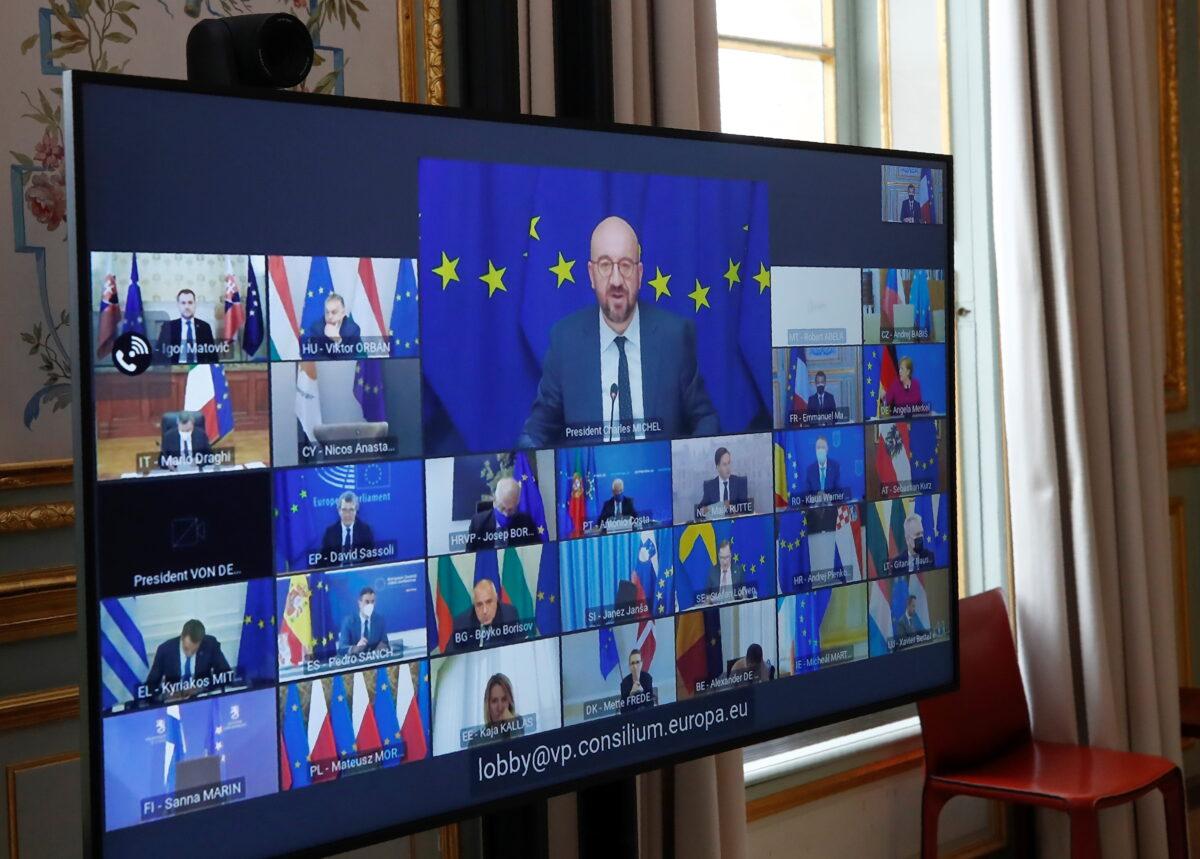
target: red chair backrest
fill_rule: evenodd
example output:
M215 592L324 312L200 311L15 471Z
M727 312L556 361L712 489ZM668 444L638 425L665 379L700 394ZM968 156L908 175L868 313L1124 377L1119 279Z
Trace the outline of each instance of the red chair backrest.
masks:
M960 684L957 691L918 702L927 772L936 775L970 767L1030 738L1029 713L1003 595L998 588L959 601Z

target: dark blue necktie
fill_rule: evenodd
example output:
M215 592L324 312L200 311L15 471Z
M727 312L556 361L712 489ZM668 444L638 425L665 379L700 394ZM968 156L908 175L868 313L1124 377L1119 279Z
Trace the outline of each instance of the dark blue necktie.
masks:
M187 656L182 680L187 681L192 678L192 656Z
M195 362L195 341L193 329L193 323L191 319L186 320L187 327L185 362Z
M619 350L618 373L618 401L621 419L621 436L624 437L632 434L632 426L633 412L628 362L625 350L627 339L624 335L619 335L613 339Z

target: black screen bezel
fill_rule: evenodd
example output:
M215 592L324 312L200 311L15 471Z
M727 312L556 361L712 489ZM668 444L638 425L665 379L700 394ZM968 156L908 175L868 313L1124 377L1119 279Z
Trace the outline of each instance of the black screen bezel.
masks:
M486 813L802 731L912 703L957 689L960 680L958 606L960 587L958 517L955 319L954 304L953 159L950 155L837 144L814 143L712 132L581 121L530 115L504 116L459 108L244 87L197 86L180 80L67 70L64 80L64 144L66 149L68 246L76 316L72 386L77 419L74 423L76 542L78 616L84 619L80 702L84 845L85 853L101 855L104 838L103 817L102 718L94 703L98 700L100 677L95 655L99 646L99 598L96 586L97 481L93 377L81 372L80 357L92 354L90 317L92 305L85 219L86 166L82 160L82 114L88 86L114 87L363 110L464 119L506 125L534 126L811 151L938 162L944 165L944 225L947 231L946 306L947 391L948 464L955 469L943 490L951 505L949 578L952 585L951 613L952 681L946 684L778 728L743 734L729 740L700 745L685 752L652 757L632 766L621 766L517 794L459 807L453 811L314 845L292 855L317 857L382 842Z

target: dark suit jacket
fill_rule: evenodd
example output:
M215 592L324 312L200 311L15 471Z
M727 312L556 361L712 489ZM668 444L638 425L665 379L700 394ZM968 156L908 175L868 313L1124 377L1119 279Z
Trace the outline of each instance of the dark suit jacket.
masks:
M642 671L639 680L641 688L641 693L650 693L650 697L645 700L630 702L631 691L633 683L632 677L629 673L622 678L620 687L621 703L620 708L622 712L629 712L654 706L653 691L653 681L651 676L647 671Z
M706 581L706 594L711 594L717 591L720 586L720 569L719 564L714 564L710 569ZM742 587L745 582L745 566L736 562L731 565L731 573L732 587L735 589Z
M901 222L908 222L910 218L912 223L923 223L923 213L919 202L915 199L910 199L906 197L902 202L900 213Z
M375 544L372 529L360 516L356 520L351 533L351 544L348 548L373 548ZM328 556L329 552L342 551L342 526L340 520L325 528L320 549Z
M823 395L823 403L821 402L822 396L815 393L809 396L807 403L807 413L816 415L831 414L836 410L836 404L834 396L827 389Z
M840 467L837 461L831 458L827 458L826 465L826 473L825 492L834 492L843 488L840 484ZM813 462L808 467L806 473L806 492L811 493L821 492L820 471L817 463Z
M922 571L932 567L935 561L934 553L929 548L923 548L916 556L917 563L915 568ZM892 562L891 567L893 574L903 574L907 569L909 558L910 556L906 546L899 556Z
M743 503L749 500L748 491L748 477L732 474L729 478L729 503L734 504ZM699 505L709 505L721 501L720 479L715 477L703 483L703 494Z
M611 518L617 518L615 511L616 504L614 498L610 497L602 506L598 521L601 525ZM626 494L622 500L622 515L618 518L635 517L639 515L636 510L634 499Z
M897 638L915 635L923 631L919 619L914 615L910 620L906 614L902 614L899 618L895 619L893 623L893 637Z
M160 465L166 468L169 456L176 458L175 463L180 464L177 458L181 456L181 441L179 429L175 426L166 431L163 435L160 451ZM210 442L201 423L197 421L193 427L191 443L193 455L200 454L211 454L212 450Z
M160 330L157 346L160 360L169 363L181 363L180 355L173 350L168 354L167 346L183 346L183 320L179 318L169 320L163 324ZM193 317L195 332L195 340L197 347L214 345L214 339L210 325L203 320ZM214 363L218 360L215 352L208 352L199 351L196 357L196 363Z
M540 447L563 444L565 426L602 426L608 418L602 407L601 392L599 309L592 304L559 320L550 331L550 345L542 365L542 375L535 400L518 441L518 447ZM639 301L643 405L644 417L660 421L662 438L715 435L719 430L719 420L697 366L695 328L691 320Z
M159 645L145 683L151 695L157 697L159 693L159 688L163 682L177 683L182 679L182 667L180 657L180 636L175 636ZM221 649L219 641L213 635L205 635L193 659L192 678L197 680L230 671L230 667Z
M346 617L341 626L338 638L337 649L340 655L347 654L351 647L357 644L361 636L361 618L355 613ZM376 649L382 642L388 648L386 618L376 610L370 619L370 626L366 650Z
M499 539L486 540L484 535L497 532L498 528L493 507L475 514L471 521L470 532L475 537L467 545L467 551L479 551L485 549L493 549L537 543L541 541L535 522L526 512L518 511L508 517L507 531L511 532L526 529L526 535Z
M337 351L330 351L335 342L324 334L325 323L323 316L304 330L303 341L307 344L314 344L317 351L315 355L302 350L300 358L323 357L338 357L349 358L362 357L358 352L358 345L361 341L361 329L348 313L343 319L340 329L341 340Z
M447 653L476 649L485 646L491 646L523 640L525 636L519 633L499 634L482 639L475 634L482 628L473 607L454 618L454 634L447 648ZM520 620L514 607L510 604L501 602L498 606L491 628L501 627L508 625L518 624ZM459 633L467 633L464 640L459 641Z

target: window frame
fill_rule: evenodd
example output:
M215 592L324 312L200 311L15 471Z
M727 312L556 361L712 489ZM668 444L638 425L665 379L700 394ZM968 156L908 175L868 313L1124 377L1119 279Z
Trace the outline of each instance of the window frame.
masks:
M935 0L940 22L945 21L940 68L945 76L944 123L955 165L955 256L955 343L957 484L958 592L960 597L999 587L1012 599L1012 577L1008 519L1008 483L1005 469L1002 398L991 203L987 0ZM867 762L898 761L919 745L920 731L913 704L745 748L743 769L749 796L759 797L797 785L829 781L830 794L844 788L837 776ZM886 140L890 82L887 18L889 0L837 4L835 30L841 37L833 41L828 60L840 93L836 131L843 142L878 146Z
M842 63L837 35L840 31L839 20L844 17L844 10L851 6L847 3L835 4L834 0L821 0L822 10L822 43L780 41L722 34L718 26L717 41L718 52L723 49L759 53L791 59L818 60L822 66L823 88L823 140L814 142L834 143L855 141L843 141L841 119L838 108L839 73Z

